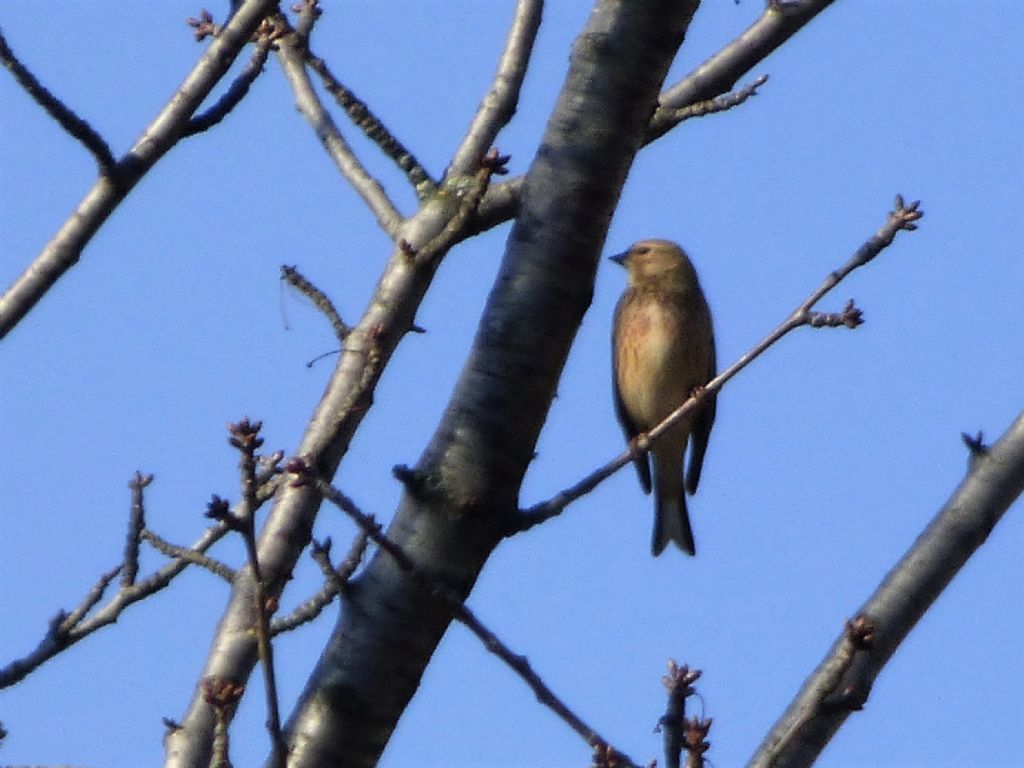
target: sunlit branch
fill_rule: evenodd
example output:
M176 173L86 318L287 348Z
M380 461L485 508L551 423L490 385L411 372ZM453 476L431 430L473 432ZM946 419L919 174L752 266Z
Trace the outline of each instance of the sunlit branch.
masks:
M313 129L328 155L346 180L350 183L373 213L382 229L392 238L397 236L402 217L378 180L370 174L358 158L323 105L313 86L306 68L306 50L305 41L293 33L281 39L278 44L278 58L294 93L297 108Z
M276 5L275 0L244 0L229 23L222 28L182 84L127 154L117 162L113 173L102 175L44 248L0 298L0 339L7 335L59 279L78 261L84 248L107 219L138 182L180 139L182 131L196 110L224 75L263 19Z
M479 161L492 147L500 130L511 120L516 110L523 80L527 70L537 32L541 22L542 0L519 0L491 88L485 96L453 158L450 168L459 173L471 173Z
M415 190L417 197L422 200L437 190L438 183L426 171L420 162L393 134L371 110L368 106L334 76L325 62L307 49L306 61L310 68L319 75L325 87L356 127L402 170Z
M810 766L850 713L862 708L878 675L906 637L971 556L979 549L1013 502L1024 492L1024 413L1020 414L999 441L982 451L972 447L968 475L898 563L865 602L804 686L761 744L748 766L755 768Z
M720 96L733 89L741 78L831 4L832 0L769 0L761 17L737 38L720 49L716 53L677 83L663 92L659 98L659 107L652 118L645 139L645 144L656 140L674 127L678 122L673 119L674 111Z

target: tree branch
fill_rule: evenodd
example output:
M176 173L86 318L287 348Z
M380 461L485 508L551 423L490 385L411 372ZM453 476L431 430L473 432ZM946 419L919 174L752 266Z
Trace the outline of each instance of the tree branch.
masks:
M734 88L738 80L785 42L816 16L832 4L832 0L768 0L765 11L760 18L737 38L721 49L676 84L662 93L659 99L659 107L652 118L645 139L645 144L654 141L672 129L679 122L675 117L680 109L718 97Z
M182 138L189 137L207 130L221 122L247 95L252 85L262 72L275 41L280 35L280 30L268 19L264 19L256 33L257 40L252 56L243 70L219 100L206 111L191 118L187 123L181 134Z
M752 26L672 87L662 92L659 98L659 107L653 116L644 139L645 144L651 143L679 124L677 116L686 114L686 108L712 100L730 91L741 78L831 4L834 0L794 0L782 3L777 0L769 0L765 13ZM524 178L516 177L501 184L492 186L480 205L474 231L483 232L518 216Z
M397 236L402 220L402 216L377 179L372 176L358 159L320 100L313 86L306 69L307 50L305 40L293 32L281 39L278 46L278 59L294 93L297 108L313 129L327 153L344 178L348 181L373 213L382 229L393 239Z
M748 85L736 91L717 97L672 110L667 110L667 119L671 119L677 124L692 118L701 117L730 110L742 104L758 93L758 88L768 81L768 75L763 74Z
M637 768L634 762L613 747L561 700L536 672L526 657L515 653L466 606L462 596L439 578L417 566L413 558L400 546L388 538L374 516L363 512L351 499L322 479L311 475L304 463L295 460L289 469L298 475L298 483L313 482L322 496L347 515L357 524L363 534L391 556L403 571L412 577L419 586L445 602L453 618L465 626L478 638L487 650L498 657L531 688L539 702L551 710L592 748L606 751L612 749L618 757L620 768Z
M451 164L453 171L460 173L470 173L480 160L492 147L499 132L514 116L540 22L543 4L542 0L519 0L491 88L482 101L465 136L456 151Z
M70 135L84 146L95 157L101 175L111 175L114 171L116 161L107 143L92 127L88 122L80 117L47 89L17 58L0 29L0 61L12 74L25 91Z
M127 154L116 163L116 172L101 177L42 251L0 298L0 339L7 335L43 296L79 259L83 250L101 226L138 182L176 143L192 115L224 75L263 19L277 5L276 0L246 0L213 41L177 91Z
M362 318L346 337L338 363L297 451L323 476L333 476L355 431L368 410L379 378L404 335L417 329L414 316L448 247L463 238L472 221L473 207L486 188L489 177L499 169L498 158L483 158L474 176L448 175L440 192L425 203L417 213L401 223L394 251ZM311 535L313 521L320 505L320 496L306 488L283 487L260 535L258 558L269 597L279 597ZM258 658L252 633L252 571L246 568L238 574L201 679L246 680ZM198 686L185 719L166 739L167 768L204 765L210 761L213 737L223 714L212 707ZM287 37L280 46L287 48Z
M660 87L697 4L666 0L640 4L599 1L573 49L569 73L526 181L529 207L521 210L466 365L432 441L407 477L406 492L386 537L411 555L416 565L440 576L464 597L516 510L518 487L531 458L569 348L590 299L601 247L625 178L640 143ZM377 552L359 575L334 632L288 724L291 768L332 765L367 766L377 759L451 618L451 608L413 581L385 552Z
M90 612L98 604L110 583L122 569L120 565L103 574L79 605L69 615L61 611L52 619L48 630L38 646L32 652L0 669L0 689L14 685L47 661L104 626L115 623L126 608L160 591L190 564L186 559L179 559L167 564L143 581L121 587L108 603L90 616ZM226 526L207 529L193 547L194 552L203 553L227 532Z
M413 187L418 199L422 200L436 191L438 184L427 172L414 155L406 148L368 107L365 103L335 77L324 60L316 56L306 48L306 62L310 68L319 75L326 89L354 124L388 157L401 169Z
M999 441L979 457L975 453L967 476L909 550L857 612L858 618L845 631L761 744L749 765L757 768L810 766L851 712L861 708L881 670L919 620L972 555L979 549L1012 503L1024 492L1024 413L1020 414Z

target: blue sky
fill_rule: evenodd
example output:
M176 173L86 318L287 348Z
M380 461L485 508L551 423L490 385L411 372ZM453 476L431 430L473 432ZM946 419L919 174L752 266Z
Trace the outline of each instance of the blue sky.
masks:
M695 260L715 317L719 360L727 365L766 333L883 223L895 192L923 201L925 220L823 302L827 310L855 297L868 322L856 331L797 331L724 391L699 493L690 502L699 556L648 555L652 507L628 467L547 526L499 546L468 603L596 729L640 762L660 756L661 677L669 656L702 669L703 711L715 719L709 756L720 768L744 762L839 631L960 481L967 466L961 431L997 437L1020 412L1024 362L1020 308L1024 283L1024 145L1021 140L1024 12L1016 2L838 2L753 72L772 76L758 96L736 111L687 123L639 155L606 242L610 254L645 236L681 241ZM180 145L141 182L63 279L0 346L0 487L5 553L0 560L0 665L33 649L57 609L72 607L121 553L132 472L153 472L147 519L165 537L184 544L196 539L210 493L237 497L236 462L223 427L245 415L263 420L267 449L293 450L331 370L329 360L308 370L305 361L335 346L328 324L276 280L280 263L294 264L330 294L346 319L357 319L388 254L388 240L324 156L272 61L246 101L220 127ZM1019 502L883 671L864 712L852 716L820 761L821 766L1012 765L1024 750L1024 588L1019 557L1024 531ZM156 765L162 758L160 718L182 716L226 598L226 588L206 573L188 572L168 589L0 695L0 718L9 731L0 762L117 766ZM358 2L326 3L312 45L438 176L491 79L512 3ZM176 88L200 52L183 21L200 9L193 3L64 2L4 5L0 20L6 39L38 76L123 152ZM457 247L447 258L417 318L429 333L405 339L336 479L339 487L381 518L389 517L401 492L389 468L417 460L447 401L501 257L508 225ZM466 631L456 625L447 635L382 760L384 766L586 765L588 750ZM6 286L36 254L95 179L94 163L5 76L0 77L0 276ZM602 264L592 307L583 322L521 496L524 506L547 497L619 453L623 442L611 408L607 347L611 313L625 277L614 265ZM515 174L526 171L589 5L554 1L548 7L517 117L497 141ZM716 1L702 7L672 73L678 78L739 33L761 12L761 3ZM278 641L282 700L287 714L333 625L333 610L313 626ZM235 725L235 764L257 765L266 752L262 696L248 696ZM403 180L356 137L354 143L407 213L414 201ZM305 561L282 599L286 609L319 587L315 566ZM353 528L325 507L315 533L346 543ZM237 564L241 548L231 541L215 554Z

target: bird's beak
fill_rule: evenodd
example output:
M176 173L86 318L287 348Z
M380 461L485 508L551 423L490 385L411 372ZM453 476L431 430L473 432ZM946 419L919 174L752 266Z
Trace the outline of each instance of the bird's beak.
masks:
M611 256L609 260L621 266L625 267L628 257L629 251Z

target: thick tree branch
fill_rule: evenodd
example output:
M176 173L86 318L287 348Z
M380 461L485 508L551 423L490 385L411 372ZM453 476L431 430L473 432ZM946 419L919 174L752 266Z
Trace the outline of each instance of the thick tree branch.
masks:
M222 29L174 95L126 155L117 162L115 172L101 177L42 251L0 298L0 340L4 337L78 260L83 250L101 226L143 176L176 144L192 115L228 70L240 51L248 42L262 20L278 4L273 0L245 0L227 25Z
M386 537L406 551L420 569L437 573L464 597L515 511L518 488L530 460L573 337L590 299L601 247L623 183L656 102L657 93L697 3L668 2L639 3L599 2L572 52L569 75L526 181L525 204L509 239L505 258L463 373L436 434L414 469L403 474L407 490ZM288 726L291 766L361 766L374 764L452 616L448 605L418 584L388 554L378 552L358 577L330 643L312 675Z
M846 630L759 747L749 765L759 768L794 768L811 765L850 713L861 708L881 670L929 607L985 540L1013 502L1024 492L1024 416L1022 412L999 441L980 456L975 455L967 476L922 534L857 613L853 628L870 628L870 642L857 644L851 637L851 627Z
M515 653L465 605L463 597L440 578L419 568L412 557L400 546L388 538L374 516L364 512L348 497L325 481L312 475L301 461L290 464L290 469L298 475L297 483L313 482L322 496L347 515L355 522L364 536L374 542L394 560L403 571L414 579L418 586L444 601L455 620L462 624L479 639L486 649L499 658L529 686L539 701L550 709L594 750L613 751L618 758L620 768L637 768L635 763L613 747L555 694L534 669L526 657Z

